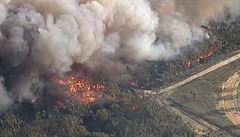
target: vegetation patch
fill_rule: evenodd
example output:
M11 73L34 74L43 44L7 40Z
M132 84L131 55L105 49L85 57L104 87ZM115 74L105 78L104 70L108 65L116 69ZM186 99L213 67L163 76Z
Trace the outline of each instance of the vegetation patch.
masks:
M240 135L240 130L236 127L226 118L225 114L216 109L217 102L219 99L219 93L222 92L222 84L232 75L237 72L240 68L240 62L239 60L237 61L232 63L226 66L208 74L177 89L172 94L169 99L172 103L171 104L176 106L181 109L183 109L187 111L192 114L196 115L205 119L211 123L213 123L235 134Z
M1 116L0 121L0 137L155 137L159 136L168 137L191 137L195 136L193 130L187 125L183 123L180 117L170 112L165 108L160 106L156 101L150 98L133 96L128 93L119 92L114 94L117 96L121 96L121 99L116 99L107 100L93 104L82 105L71 103L67 104L66 108L64 109L57 107L46 108L42 106L33 106L34 110L32 116L32 120L22 118L24 114L23 114L10 111Z

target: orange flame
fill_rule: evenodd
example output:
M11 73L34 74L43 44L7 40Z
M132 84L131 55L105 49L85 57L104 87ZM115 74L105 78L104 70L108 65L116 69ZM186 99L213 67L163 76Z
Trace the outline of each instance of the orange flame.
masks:
M62 79L58 80L57 83L66 87L66 89L65 91L69 96L78 101L85 104L94 103L100 98L102 97L102 92L104 89L105 88L103 84L94 84L89 81L85 79L81 79L77 77L73 76L68 77L70 78Z
M215 45L210 48L205 52L204 52L198 56L198 58L193 60L189 60L186 62L186 66L189 67L190 67L195 63L200 63L200 62L205 60L209 58L215 54L218 50L224 47L225 46L217 42L216 42L213 44Z

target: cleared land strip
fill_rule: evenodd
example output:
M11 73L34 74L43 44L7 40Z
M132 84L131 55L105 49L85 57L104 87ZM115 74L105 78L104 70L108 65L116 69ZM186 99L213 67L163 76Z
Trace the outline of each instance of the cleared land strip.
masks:
M159 103L168 107L169 110L174 112L184 119L190 124L198 131L196 132L202 132L200 134L205 134L205 133L201 131L205 130L210 128L211 129L215 130L219 129L223 129L222 128L213 123L211 123L199 117L193 118L191 114L180 112L184 110L177 110L179 109L170 105L169 104L167 100L168 96L174 92L174 88L175 89L184 85L191 82L192 81L205 75L216 70L229 64L240 59L240 51L238 51L237 54L229 58L214 65L213 66L206 69L182 81L172 85L166 88L162 89L154 90L150 91L146 91L146 93L154 95L158 94L159 95L158 100ZM232 133L225 130L227 132L233 135L234 136ZM194 121L196 122L193 122Z
M226 117L236 126L240 124L240 115L238 105L238 95L237 95L239 91L238 92L238 88L240 84L240 77L239 72L238 72L233 75L234 76L229 77L229 78L222 86L222 88L223 92L219 94L222 99L221 98L218 102L218 106L217 107L224 112L225 112ZM232 98L226 99L223 98L227 96L233 97ZM231 92L225 92L223 91L228 90L233 91ZM226 111L227 110L229 111Z
M164 89L162 89L158 90L158 94L162 94L166 92L170 92L170 93L167 94L170 94L171 92L172 90L177 88L188 83L192 81L209 73L218 69L235 61L239 59L240 59L240 54L238 50L238 54L231 57L211 67L204 70L199 73L192 76L182 81L175 84Z

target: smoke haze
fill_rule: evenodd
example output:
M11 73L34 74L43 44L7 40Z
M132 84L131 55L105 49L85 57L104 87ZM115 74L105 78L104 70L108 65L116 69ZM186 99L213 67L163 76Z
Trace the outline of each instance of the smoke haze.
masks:
M112 75L120 70L124 62L141 62L151 60L167 60L177 55L182 47L190 46L194 41L203 39L204 35L201 31L200 26L206 23L212 18L219 18L223 13L225 8L230 8L233 12L237 13L239 6L239 0L203 0L199 1L193 0L0 0L0 57L4 65L12 69L15 78L11 78L7 69L2 69L2 73L3 77L0 83L0 111L4 110L16 100L30 99L35 95L31 88L34 83L39 82L39 76L52 73L61 74L70 71L73 64L83 64L93 69L101 70L108 74ZM5 86L3 81L10 83Z

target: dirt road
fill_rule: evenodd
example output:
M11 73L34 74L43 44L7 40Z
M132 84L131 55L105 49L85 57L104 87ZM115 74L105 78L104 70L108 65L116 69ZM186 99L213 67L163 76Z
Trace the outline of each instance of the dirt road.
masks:
M174 89L175 89L188 83L192 81L209 73L216 70L233 62L239 59L240 59L240 52L239 50L238 54L231 57L214 65L213 66L206 69L197 74L194 75L182 81L168 87L167 88L158 90L158 93L161 94L165 92L170 92ZM167 93L169 94L171 93Z
M179 110L178 108L170 106L167 100L168 96L174 92L174 88L175 89L182 86L207 74L216 70L229 64L240 59L240 51L238 51L236 55L233 56L212 66L196 74L191 76L188 78L182 81L172 85L166 88L152 91L145 91L153 95L159 95L158 98L158 102L163 105L164 105L171 111L177 114L186 122L190 124L195 128L196 132L204 134L204 132L202 131L210 129L217 130L221 128L216 125L205 120L199 117L193 117L193 115L189 114L183 110Z

